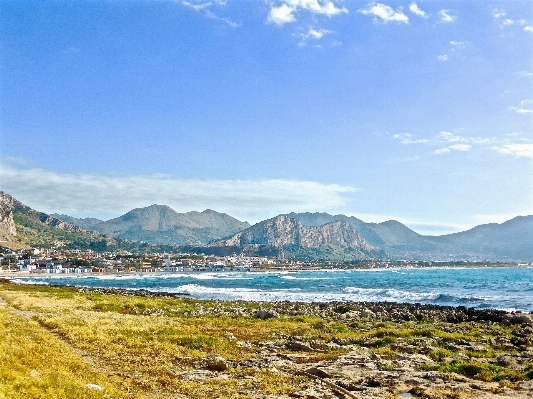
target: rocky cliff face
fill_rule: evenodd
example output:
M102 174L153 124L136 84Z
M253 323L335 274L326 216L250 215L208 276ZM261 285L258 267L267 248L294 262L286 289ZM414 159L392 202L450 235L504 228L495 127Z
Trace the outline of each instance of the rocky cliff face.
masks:
M7 194L0 192L0 231L7 235L16 236L17 233L12 211L13 203L15 201L14 198Z
M282 215L259 223L247 229L228 238L211 244L210 246L228 246L263 245L278 247L293 245L305 248L315 248L326 245L331 245L341 247L356 248L364 250L372 250L372 248L356 230L349 224L343 221L337 221L320 226L305 226L298 220Z

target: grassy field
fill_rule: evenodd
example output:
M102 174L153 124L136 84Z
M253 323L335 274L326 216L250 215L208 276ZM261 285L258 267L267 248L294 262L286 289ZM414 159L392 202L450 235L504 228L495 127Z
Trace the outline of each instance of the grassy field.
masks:
M515 326L466 323L452 324L435 324L428 321L408 322L372 321L346 322L317 315L301 314L285 314L264 320L255 316L256 309L263 305L255 303L231 303L173 298L156 298L84 292L71 288L18 285L0 282L0 372L0 398L249 398L251 393L276 396L295 395L310 383L310 377L268 363L265 359L265 347L278 356L291 356L299 352L286 343L296 338L308 345L302 361L309 363L337 359L355 346L365 347L381 359L380 367L383 371L399 369L398 355L431 342L431 348L426 354L432 361L418 366L420 371L437 371L443 373L456 373L481 381L496 382L501 386L512 387L518 383L533 378L533 366L530 362L504 365L486 361L501 355L516 356L519 350L503 343L517 339ZM215 375L205 367L216 355L225 358L228 369ZM476 343L468 350L454 349L452 343ZM202 373L212 373L204 379Z

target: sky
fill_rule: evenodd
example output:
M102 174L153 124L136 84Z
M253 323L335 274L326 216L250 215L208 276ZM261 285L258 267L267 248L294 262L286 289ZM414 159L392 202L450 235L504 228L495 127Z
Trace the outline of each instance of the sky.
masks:
M461 231L483 223L501 223L516 216L533 214L533 1L432 1L252 0L48 1L0 1L0 189L41 212L110 219L137 207L164 203L179 212L213 209L253 223L287 212L324 212L354 216L370 223L396 219L422 234L438 235Z

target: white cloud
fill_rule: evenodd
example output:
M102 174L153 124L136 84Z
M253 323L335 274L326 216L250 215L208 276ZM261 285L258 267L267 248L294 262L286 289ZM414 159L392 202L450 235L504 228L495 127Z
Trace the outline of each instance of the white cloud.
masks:
M402 144L422 144L440 147L433 151L434 154L445 154L454 151L466 152L474 148L478 148L488 150L495 150L502 154L513 155L519 157L533 157L533 146L531 138L525 137L523 133L517 132L505 134L504 136L499 138L493 137L465 136L458 135L451 132L442 131L437 135L428 139L416 139L411 133L401 133L391 136ZM532 100L527 100L522 103L533 102Z
M498 19L503 17L507 15L506 14L503 10L495 8L495 9L492 10L492 14L495 19Z
M468 140L466 137L458 136L450 132L444 132L444 131L439 133L439 137L442 139L447 142L467 142Z
M424 144L429 143L429 139L413 139L413 135L409 133L399 133L401 134L396 134L392 137L400 140L401 145L402 144Z
M281 6L277 7L273 7L270 11L268 18L268 21L274 23L278 25L282 25L286 23L294 22L296 19L294 15L294 9L290 7L286 4L282 4Z
M471 145L467 144L457 144L447 147L451 149L451 150L464 151L469 151L472 147Z
M447 234L466 230L475 226L471 225L426 221L414 218L404 217L396 215L387 215L363 213L359 213L356 215L351 215L361 219L366 222L377 223L381 223L386 221L395 220L407 226L420 234L432 235L443 234Z
M303 12L330 17L349 12L346 8L337 7L332 0L283 0L275 5L273 2L268 14L267 21L280 26L289 23L296 21L296 14Z
M424 18L428 18L428 15L422 10L421 10L415 2L414 2L410 4L409 9L412 13L420 17Z
M499 23L502 28L507 26L511 26L515 24L520 25L526 25L528 21L523 18L518 19L504 18L507 15L503 10L499 9L493 9L492 14L495 20ZM527 26L523 29L526 31L533 31L533 26Z
M446 23L454 23L457 17L455 16L450 15L448 10L444 10L444 9L439 11L439 16L440 14L441 20L439 21Z
M433 152L436 154L440 154L447 153L453 150L454 151L460 151L464 152L465 151L469 151L472 147L471 145L467 144L456 144L444 148L438 149Z
M324 35L332 33L332 31L331 30L321 29L316 29L310 28L308 32L304 34L297 34L304 40L310 39L314 39L318 40L321 39Z
M516 156L517 157L522 157L533 158L533 144L529 143L515 143L513 144L507 144L500 146L493 146L492 149L497 151L503 154Z
M379 18L385 22L385 23L392 22L408 23L409 19L402 11L401 7L396 11L391 7L384 4L372 2L368 4L366 8L358 11L361 13L367 15L373 16Z
M450 40L449 44L455 47L461 47L465 45L466 45L467 42L451 41Z
M449 56L447 55L441 55L437 56L437 59L440 61L447 61L449 60Z
M533 112L533 100L525 100L520 102L520 106L518 107L513 106L509 107L509 110L513 111L520 114L532 114Z
M167 205L180 212L210 208L221 212L225 212L242 220L257 221L283 213L294 211L322 211L333 210L345 205L349 200L345 194L356 192L353 187L309 181L278 179L235 180L195 179L180 178L162 174L121 176L100 174L77 174L59 173L38 168L22 169L6 164L0 164L0 188L35 209L50 213L66 213L74 216L115 217L137 207L144 207L155 203Z
M207 18L218 20L224 22L230 26L235 28L236 27L240 27L241 25L229 19L230 18L221 17L214 13L210 8L214 6L226 6L226 1L215 0L203 3L192 3L188 1L182 0L181 4L194 10L202 15Z

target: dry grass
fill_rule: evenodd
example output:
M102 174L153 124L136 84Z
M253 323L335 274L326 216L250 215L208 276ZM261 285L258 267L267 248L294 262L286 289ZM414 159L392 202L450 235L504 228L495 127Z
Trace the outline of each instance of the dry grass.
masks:
M348 325L342 322L313 316L283 316L266 320L223 312L220 306L255 308L257 304L223 304L219 302L112 295L78 291L74 289L39 286L20 286L0 282L0 296L17 312L26 312L25 317L5 309L0 311L0 398L96 398L113 397L177 398L180 394L192 398L245 398L250 390L275 395L290 394L304 387L308 379L280 370L271 370L248 366L258 360L258 342L279 342L289 337L311 343L318 349L308 354L307 361L334 359L347 351L342 347L327 348L327 343L337 342L364 345L392 362L399 352L392 348L404 343L412 347L422 340L432 340L434 347L428 356L441 363L430 367L445 372L457 372L484 380L506 379L508 375L519 379L528 376L503 368L445 360L458 354L445 348L448 343L463 340L489 343L491 334L512 334L507 327L496 329L466 323L461 325L381 322ZM202 367L206 358L215 355L227 358L232 367L224 374L213 373L203 378L187 378L187 373ZM84 387L89 383L101 385L104 391L91 391ZM82 353L92 360L92 367L76 353ZM291 352L280 346L278 352ZM494 352L487 343L487 350Z

